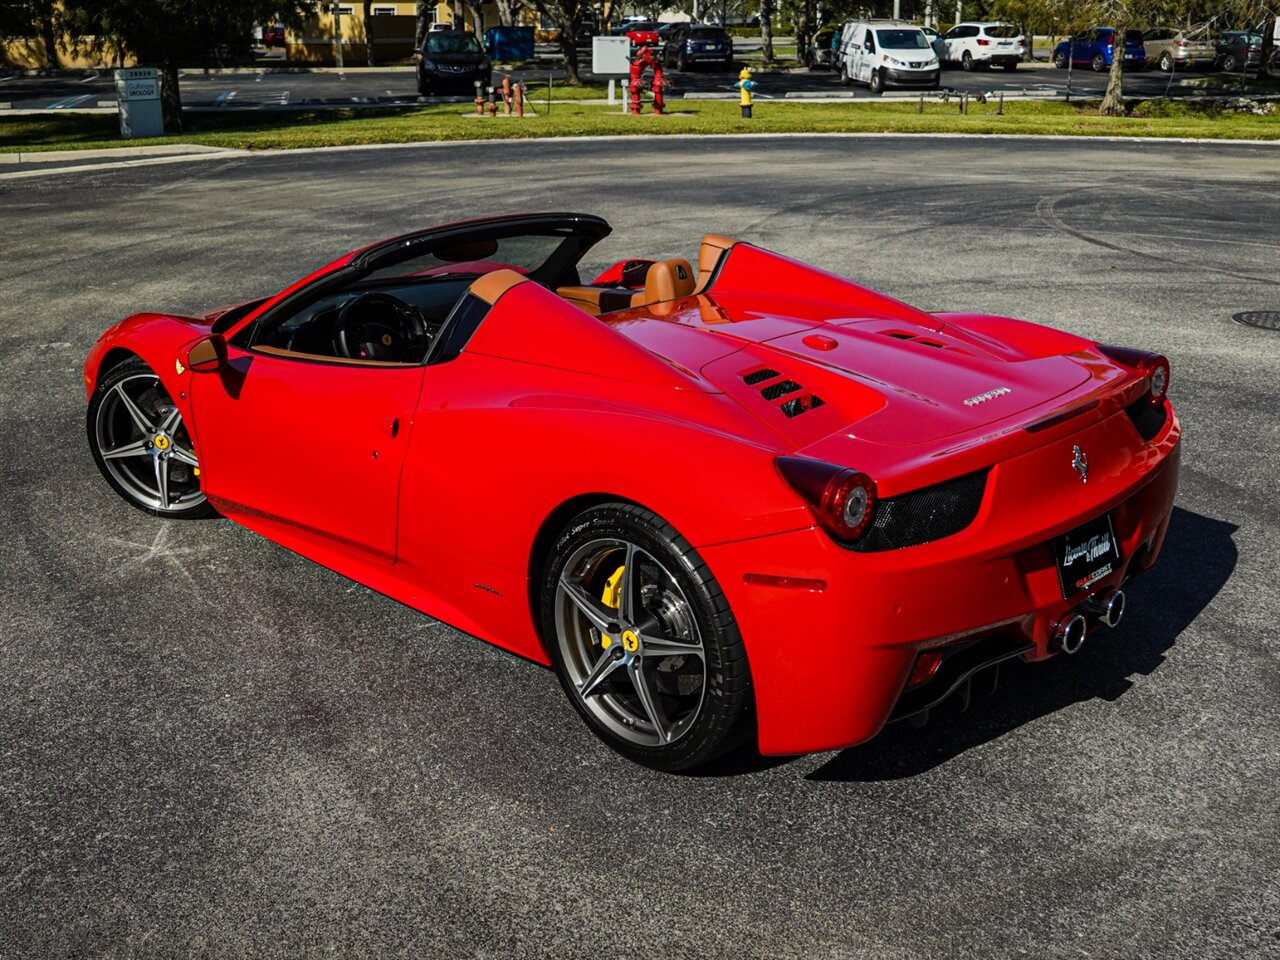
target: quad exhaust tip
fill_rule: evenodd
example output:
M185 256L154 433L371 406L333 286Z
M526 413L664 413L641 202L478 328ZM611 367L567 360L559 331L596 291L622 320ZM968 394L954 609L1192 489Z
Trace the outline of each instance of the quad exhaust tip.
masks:
M1085 617L1079 614L1066 614L1055 625L1053 631L1053 638L1054 644L1058 650L1069 655L1077 653L1083 645L1087 631L1087 622Z
M1119 625L1124 615L1126 604L1126 598L1124 592L1120 590L1115 590L1105 595L1094 597L1089 600L1088 605L1091 612L1098 616L1099 621L1111 629Z

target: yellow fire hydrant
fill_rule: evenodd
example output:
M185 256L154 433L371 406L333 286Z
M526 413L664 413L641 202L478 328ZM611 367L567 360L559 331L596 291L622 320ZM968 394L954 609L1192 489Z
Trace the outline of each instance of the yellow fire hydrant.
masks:
M756 82L751 79L752 73L749 67L745 67L741 70L736 86L741 90L740 102L742 118L748 119L752 117L752 92L756 87Z

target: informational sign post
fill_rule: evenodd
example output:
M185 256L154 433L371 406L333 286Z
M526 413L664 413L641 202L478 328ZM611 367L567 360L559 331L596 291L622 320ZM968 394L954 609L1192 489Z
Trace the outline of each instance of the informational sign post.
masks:
M614 97L615 81L612 76L627 76L630 71L630 40L626 37L594 36L592 40L592 72L598 76L609 76L609 101L613 103Z
M157 68L130 68L115 70L115 78L121 137L127 139L162 136L164 132L163 114L160 96L160 82Z

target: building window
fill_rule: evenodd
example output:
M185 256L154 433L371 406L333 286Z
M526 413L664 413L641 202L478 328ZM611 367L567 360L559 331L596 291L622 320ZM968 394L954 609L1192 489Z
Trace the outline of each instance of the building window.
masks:
M344 16L350 16L354 15L354 8L351 6L340 6L338 8L339 15Z
M372 14L376 16L392 16L396 15L396 8L393 6L374 6L372 9Z

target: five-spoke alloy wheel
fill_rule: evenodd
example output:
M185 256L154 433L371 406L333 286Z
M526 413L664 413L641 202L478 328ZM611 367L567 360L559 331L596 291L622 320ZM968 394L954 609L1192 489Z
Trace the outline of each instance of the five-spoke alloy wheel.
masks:
M674 770L704 763L740 740L751 700L745 652L726 601L709 570L680 534L653 513L631 504L614 503L592 508L571 521L554 546L543 581L543 626L556 670L570 700L599 736L623 754L656 768Z
M116 366L102 377L89 404L87 419L88 440L95 460L107 481L125 500L152 515L175 518L198 518L214 514L202 491L199 476L199 464L179 411L158 377L142 360L134 359Z

